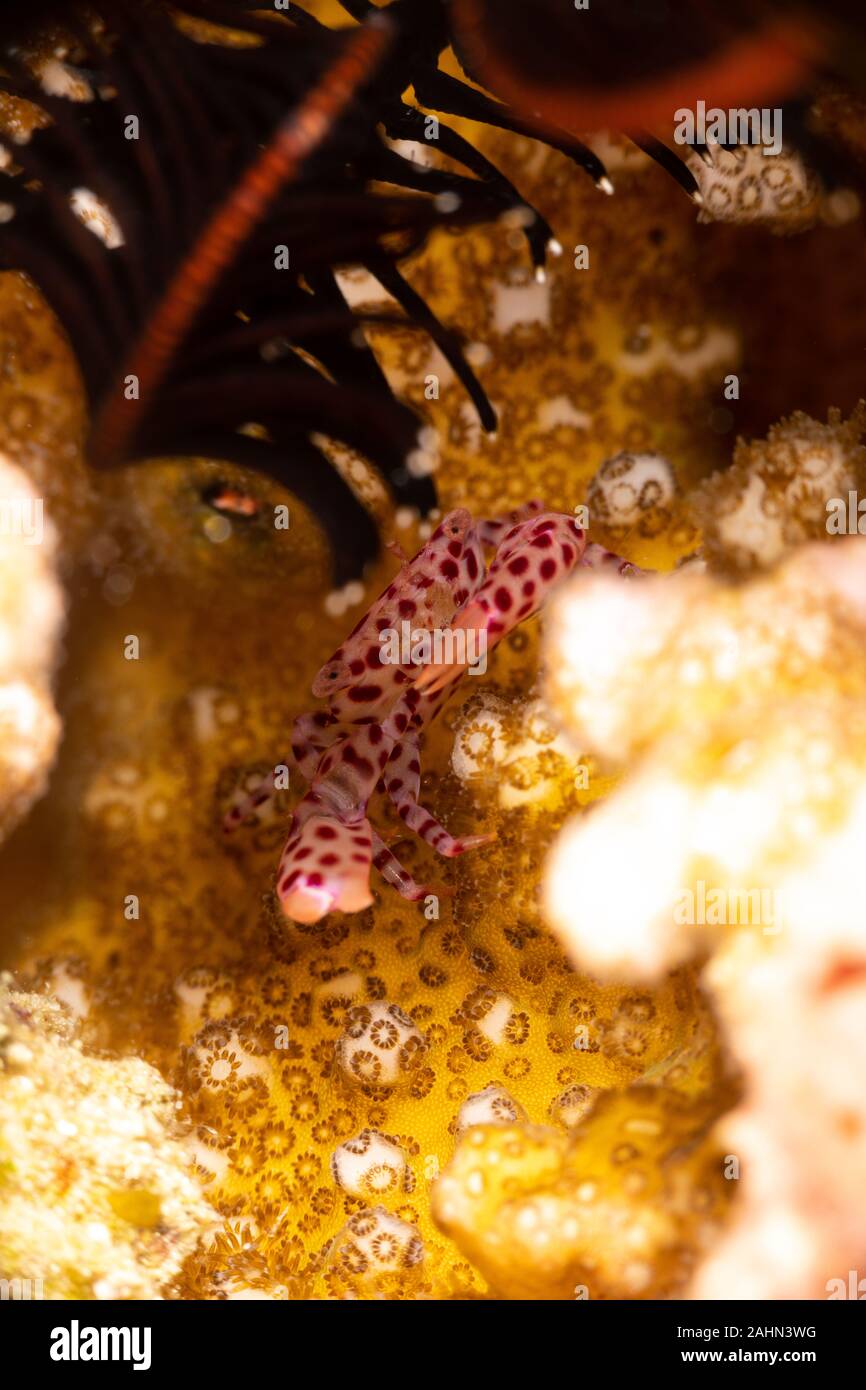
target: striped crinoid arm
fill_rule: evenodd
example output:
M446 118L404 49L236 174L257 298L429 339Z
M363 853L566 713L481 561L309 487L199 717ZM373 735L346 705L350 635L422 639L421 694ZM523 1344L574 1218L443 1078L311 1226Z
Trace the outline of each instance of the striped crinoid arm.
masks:
M283 187L296 180L305 162L324 141L361 86L383 56L390 39L390 27L384 17L376 16L357 33L349 37L342 52L301 102L280 123L268 144L249 166L199 234L177 268L149 320L147 328L127 364L126 376L134 378L139 388L132 411L125 395L113 394L102 408L95 423L92 452L97 462L124 454L135 431L134 414L151 399L162 383L177 352L221 277L230 269L253 230L266 218Z

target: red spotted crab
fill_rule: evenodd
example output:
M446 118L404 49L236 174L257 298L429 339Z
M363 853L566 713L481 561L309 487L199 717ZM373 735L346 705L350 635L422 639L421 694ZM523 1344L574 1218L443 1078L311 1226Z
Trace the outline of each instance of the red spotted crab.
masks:
M542 502L532 501L512 513L475 523L467 509L451 510L413 559L404 558L400 571L314 678L312 694L327 701L326 708L300 715L293 725L292 753L310 787L294 810L278 870L277 894L285 916L301 923L314 923L333 910L356 912L371 904L370 865L404 897L415 901L440 890L415 883L370 824L366 807L375 790L385 790L405 824L446 858L487 843L493 835L452 836L419 801L421 734L449 696L451 685L477 658L543 605L551 589L577 566L612 566L624 574L637 573L636 567L587 540L584 529L568 514L544 511ZM275 778L272 774L226 816L225 831L235 829L274 794ZM486 570L484 548L495 551Z

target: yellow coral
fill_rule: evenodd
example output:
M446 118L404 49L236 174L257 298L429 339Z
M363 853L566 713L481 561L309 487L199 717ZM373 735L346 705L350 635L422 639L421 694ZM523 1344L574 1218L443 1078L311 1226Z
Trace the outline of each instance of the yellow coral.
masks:
M500 1296L519 1299L658 1298L682 1293L697 1258L716 1236L725 1205L723 1172L711 1148L702 1143L701 1113L670 1092L650 1087L638 1087L601 1097L582 1124L568 1134L538 1125L475 1126L468 1130L433 1192L433 1214Z
M785 234L801 232L815 223L820 213L824 194L820 180L795 150L788 148L771 155L761 144L743 144L729 151L716 144L709 144L705 158L693 152L687 156L686 163L696 179L703 203L698 220L761 224L773 232Z
M24 1281L38 1298L150 1299L165 1296L200 1237L214 1224L215 1216L189 1172L191 1157L176 1127L176 1095L150 1066L136 1057L114 1062L88 1055L77 1038L74 1018L49 999L14 990L7 975L0 983L0 1275L6 1281Z
M697 488L690 499L697 523L703 529L704 551L712 568L726 574L749 573L772 566L788 549L807 540L826 539L830 533L828 504L839 497L847 504L849 491L862 491L866 482L866 450L860 442L866 420L866 406L862 404L843 422L839 410L830 410L826 426L799 412L773 426L765 440L737 442L731 467L712 476Z

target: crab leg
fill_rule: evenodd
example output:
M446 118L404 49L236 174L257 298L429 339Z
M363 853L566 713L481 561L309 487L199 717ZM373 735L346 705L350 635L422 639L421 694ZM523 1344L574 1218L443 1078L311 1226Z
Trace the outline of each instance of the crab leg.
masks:
M368 876L372 859L372 829L366 817L367 802L378 784L394 743L379 724L360 725L325 752L311 787L296 808L280 861L277 879L277 894L286 916L302 923L314 923L331 910L358 911L372 902Z
M327 711L317 711L300 715L294 722L292 728L292 754L305 780L310 783L314 780L322 754L328 748L354 731L354 726L347 722L339 721Z
M354 730L355 726L337 721L333 716L323 710L298 716L293 725L292 738L292 754L304 779L308 782L313 782L323 751ZM232 833L273 799L277 790L276 784L277 772L289 764L280 762L244 796L228 810L223 821L223 832L227 835Z
M223 834L228 835L236 830L251 817L260 811L263 806L272 800L276 793L276 782L277 770L284 764L278 764L267 774L247 793L226 812L222 824Z
M454 890L442 885L419 885L402 866L389 848L377 833L373 831L372 842L373 864L385 880L390 884L405 898L410 901L419 901L432 894L438 896L451 896Z
M544 511L542 502L533 501L512 512L474 525L468 511L451 511L415 557L403 560L400 572L316 676L312 693L327 698L328 709L299 717L293 728L293 754L310 787L295 809L278 869L277 892L284 914L299 923L314 923L333 910L356 912L371 904L370 873L372 866L404 897L414 902L449 889L417 884L373 828L366 815L374 790L386 792L404 823L444 857L453 857L495 839L492 833L455 837L420 803L420 735L450 694L450 683L469 666L484 668L480 656L544 604L552 587L576 567L613 568L623 575L644 572L597 545L587 547L586 535L569 514ZM229 815L233 824L260 807L274 790L271 776ZM496 548L489 571L484 573L484 546ZM411 649L404 649L405 629L410 629ZM399 623L401 641L390 645Z
M420 785L420 757L417 737L405 737L402 741L394 746L384 773L385 788L403 822L444 857L454 857L496 839L495 834L483 834L454 838L418 800Z
M295 812L277 872L277 895L285 916L304 924L312 924L335 908L348 912L360 911L373 901L369 886L369 869L372 857L372 827L363 815L349 825L331 815L319 813L309 793Z
M598 544L592 543L587 545L580 562L581 567L596 569L602 568L613 569L623 577L638 576L647 574L651 571L644 570Z
M477 591L484 577L484 555L468 510L457 509L447 514L431 537L414 558L409 559L349 635L318 672L312 685L313 694L327 699L331 716L353 722L383 718L417 673L410 658L404 661L401 649L395 660L388 649L387 638L399 636L405 627L427 630L447 627L466 600Z

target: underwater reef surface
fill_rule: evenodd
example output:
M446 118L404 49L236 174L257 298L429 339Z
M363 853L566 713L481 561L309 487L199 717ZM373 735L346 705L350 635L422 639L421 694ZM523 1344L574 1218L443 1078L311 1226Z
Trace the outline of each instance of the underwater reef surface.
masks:
M378 881L374 907L305 927L285 921L274 904L273 871L301 778L293 773L275 814L225 847L219 822L236 789L288 757L291 719L310 706L309 680L397 568L386 555L362 585L331 593L326 545L315 517L273 483L211 460L165 460L96 477L83 464L84 406L80 381L63 336L32 286L16 274L0 275L0 448L31 477L58 537L58 561L69 604L64 660L55 691L64 737L47 793L1 849L2 962L26 989L53 994L76 1009L87 1045L148 1063L179 1092L202 1197L222 1221L164 1292L179 1297L562 1297L678 1297L724 1228L736 1185L725 1181L714 1123L734 1106L742 1088L700 984L700 959L639 985L609 981L576 963L546 925L538 902L548 852L565 823L584 819L630 769L605 770L588 748L565 741L540 685L538 619L513 632L478 680L468 678L425 742L422 797L455 835L495 829L497 842L436 870L454 896L410 905ZM604 198L561 156L529 140L472 129L473 138L548 218L565 250L536 278L515 220L436 236L406 268L411 284L465 337L471 362L500 415L497 435L488 438L441 355L415 332L370 330L390 380L439 433L439 504L488 515L541 495L549 506L572 513L603 463L619 453L662 453L674 469L676 498L601 535L635 563L668 572L701 546L700 513L682 499L731 459L737 432L762 436L784 413L856 406L863 228L857 220L780 240L764 227L697 222L695 208L664 173L623 140L603 140L616 195ZM342 465L392 535L411 552L426 532L416 517L393 513L365 464L342 454ZM430 857L384 804L374 809L381 831L413 874L430 874ZM218 514L206 499L215 483L257 500L251 516ZM352 270L343 277L355 304L376 288ZM729 372L741 373L741 400L725 401L721 385ZM272 526L277 504L290 505L289 529ZM590 248L588 269L574 265L578 246ZM634 872L625 851L617 875Z

